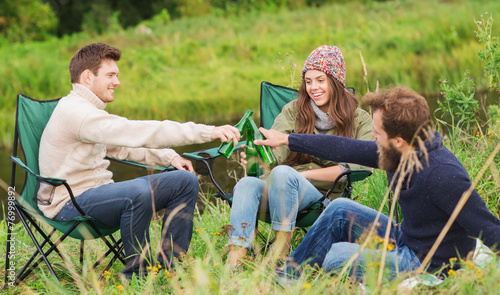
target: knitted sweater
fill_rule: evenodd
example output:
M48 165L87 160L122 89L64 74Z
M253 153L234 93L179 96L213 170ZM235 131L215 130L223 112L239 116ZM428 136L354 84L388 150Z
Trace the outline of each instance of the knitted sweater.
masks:
M175 151L165 148L176 146L206 142L211 140L211 133L214 127L201 124L166 121L129 120L120 116L112 115L104 110L106 103L99 99L91 90L80 84L73 84L73 90L59 101L41 137L39 163L41 176L66 179L76 197L91 188L105 184L112 183L112 172L107 169L110 163L105 156L153 165L161 165L168 166L173 158L178 155ZM54 187L42 183L37 196L40 208L46 217L51 218L55 217L70 198L68 193L64 186Z
M466 170L454 155L442 145L441 136L437 131L433 140L425 143L428 154L428 163L422 154L420 148L415 150L424 169L413 173L410 180L403 184L399 198L399 202L404 219L401 224L402 242L415 252L423 260L448 220L463 193L470 188L471 182ZM468 200L435 253L429 266L430 271L435 270L445 264L449 264L449 259L453 257L465 258L467 254L474 249L476 244L475 239L479 237L489 247L500 245L500 220L491 213L477 192L474 189ZM316 135L291 134L289 138L289 146L292 151L302 152L332 160L341 160L365 165L376 168L378 161L377 147L375 142L362 141L334 136ZM395 175L395 171L386 171L389 184Z

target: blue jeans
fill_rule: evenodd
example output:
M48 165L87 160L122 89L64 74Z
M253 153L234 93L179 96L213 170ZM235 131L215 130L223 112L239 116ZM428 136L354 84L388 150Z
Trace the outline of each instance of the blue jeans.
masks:
M162 230L162 249L168 261L164 261L160 254L158 258L161 264L172 263L172 257L178 258L181 252L187 252L192 237L193 221L193 213L199 190L198 180L195 174L185 171L180 170L150 175L131 180L115 183L107 184L87 190L77 197L76 201L87 215L104 224L112 226L120 226L121 235L127 260L127 266L122 271L128 278L134 273L144 273L145 259L139 255L144 247L149 243L149 228L154 212L166 208L163 220L164 225L171 212L183 206L174 216L167 228ZM54 219L62 221L73 219L81 215L70 200Z
M266 181L253 177L244 177L237 183L234 189L230 221L231 228L228 245L235 245L250 249L253 240L258 214L260 219L265 218L265 213L269 213L271 218L273 230L278 231L290 232L294 229L298 210L299 212L310 204L320 199L323 195L310 182L294 169L288 166L280 165L273 169Z
M362 234L366 234L373 223L378 212L349 199L339 198L332 201L312 226L300 244L293 252L287 261L287 273L301 273L300 265L306 263L312 266L316 264L327 272L339 272L352 255L359 252L361 244L356 243ZM392 250L387 252L385 264L390 271L390 279L394 278L399 273L407 272L415 270L420 266L420 262L416 254L401 242L401 230L396 237L393 223L391 227L390 240L397 246ZM380 245L380 249L366 248L362 250L358 258L350 269L350 275L354 275L358 280L362 277L367 264L380 262L382 250ZM386 215L380 214L376 232L380 237L384 237L388 220Z

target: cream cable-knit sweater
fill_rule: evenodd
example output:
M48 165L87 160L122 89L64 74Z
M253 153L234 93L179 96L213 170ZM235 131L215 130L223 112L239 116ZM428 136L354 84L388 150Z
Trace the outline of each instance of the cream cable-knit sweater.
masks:
M41 176L61 178L66 179L76 197L88 189L113 182L112 173L107 169L110 162L104 159L106 155L120 159L125 159L150 165L161 165L168 166L177 153L166 147L171 147L211 141L211 134L214 127L191 122L181 123L167 120L163 121L131 120L118 116L110 114L104 110L106 103L102 101L88 88L80 84L73 84L73 90L59 101L43 133L40 144L40 150L39 163ZM70 198L68 192L63 186L55 187L42 183L38 195L39 207L47 218L54 218Z

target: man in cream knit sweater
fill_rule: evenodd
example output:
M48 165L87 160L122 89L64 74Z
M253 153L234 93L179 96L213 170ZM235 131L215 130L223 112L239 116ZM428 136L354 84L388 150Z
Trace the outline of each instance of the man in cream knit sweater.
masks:
M163 231L162 253L157 259L166 266L188 249L192 235L193 213L199 189L198 180L194 173L191 162L181 157L169 147L207 142L218 138L224 142L238 142L240 135L237 129L229 125L216 127L192 123L180 123L172 121L139 121L113 115L105 111L106 104L113 101L115 88L119 85L117 62L122 54L118 49L102 43L93 43L78 50L71 60L69 67L73 90L59 101L43 133L40 144L40 172L42 176L66 179L72 188L78 204L89 216L102 223L113 226L119 225L127 259L127 266L122 270L127 278L145 273L146 263L140 253L149 243L149 225L156 210L166 209L163 223L172 213L173 218ZM70 220L80 215L72 203L68 193L63 186L57 187L42 185L38 193L39 205L46 217L56 220ZM176 171L155 174L114 184L106 156L134 161L152 165L175 166Z

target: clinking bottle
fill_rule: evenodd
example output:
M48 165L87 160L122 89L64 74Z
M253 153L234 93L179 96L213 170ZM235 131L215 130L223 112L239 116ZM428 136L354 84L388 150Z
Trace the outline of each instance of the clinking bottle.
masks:
M246 174L249 176L259 176L260 172L259 166L259 162L258 157L259 153L254 143L253 144L254 136L253 131L252 129L247 127L246 134L246 142L245 151L247 164L246 165Z
M270 147L269 146L257 145L256 148L259 154L264 161L267 165L272 165L276 163L276 159ZM262 134L258 129L257 125L251 117L250 116L247 120L247 133L249 130L252 132L254 139L264 140L265 138Z
M226 143L224 142L219 146L218 151L220 154L227 158L229 158L234 150L234 144L232 139L231 141ZM254 111L248 110L247 111L243 116L239 122L235 125L233 126L235 127L239 130L240 134L242 134L244 130L247 123L247 119L250 118Z

